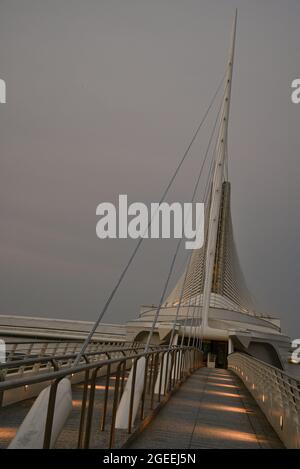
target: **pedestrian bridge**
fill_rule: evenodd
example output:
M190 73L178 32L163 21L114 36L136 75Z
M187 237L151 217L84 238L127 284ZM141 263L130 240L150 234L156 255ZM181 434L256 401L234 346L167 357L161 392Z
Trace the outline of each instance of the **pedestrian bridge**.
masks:
M133 448L173 448L184 449L207 448L231 448L235 449L242 448L283 448L282 443L251 395L241 381L233 372L226 370L206 368L201 368L192 375L181 387L175 395L171 398L153 421L128 447Z
M204 219L205 225L203 246L190 252L186 257L186 265L172 291L170 287L176 271L182 239L179 238L171 257L159 300L154 306L143 308L139 317L124 326L101 323L144 240L141 236L117 278L94 324L81 321L43 320L39 318L2 317L2 335L15 337L7 354L7 362L0 367L0 446L12 448L238 448L244 447L259 448L300 448L300 382L287 374L290 355L290 338L282 333L279 319L258 311L245 281L235 244L231 211L231 186L228 176L228 128L237 17L235 13L229 57L223 77L186 149L173 172L159 200L164 202L207 117L214 113L212 128L193 181L189 180L191 204L199 199L205 203ZM221 367L206 368L205 362ZM36 343L25 344L31 336ZM39 343L48 338L50 343Z
M88 352L77 366L72 366L72 355L68 355L67 360L61 356L45 357L40 364L41 358L23 360L23 372L20 376L19 362L15 361L1 365L2 369L10 367L10 372L0 386L3 404L0 410L0 448L174 448L300 448L300 382L289 376L282 371L245 354L233 353L228 356L228 369L207 368L202 361L202 353L196 347L171 347L153 347L146 353L134 348L106 351L106 359L99 359L99 352ZM124 395L128 404L124 425L118 413ZM29 376L24 372L25 366L30 367ZM18 371L14 378L13 367Z

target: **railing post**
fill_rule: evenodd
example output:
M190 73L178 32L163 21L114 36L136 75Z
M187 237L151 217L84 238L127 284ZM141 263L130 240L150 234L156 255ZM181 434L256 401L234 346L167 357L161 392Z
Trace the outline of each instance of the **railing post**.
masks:
M110 376L111 366L109 363L107 366L106 378L105 387L104 402L102 418L101 423L101 431L103 431L105 430L106 418L107 412L108 396L109 390Z
M175 350L172 350L169 352L171 356L170 365L170 370L167 370L168 378L166 383L165 392L166 394L173 389L173 380L172 376L173 374L174 358Z
M57 380L51 385L49 395L47 412L45 428L43 448L45 449L49 449L51 445L52 428L55 409L55 405L57 389L58 384L60 380Z
M115 384L114 397L113 401L112 418L110 433L109 440L109 449L111 449L112 448L114 443L115 425L117 409L118 404L119 386L120 375L121 361L117 367L116 377Z
M180 355L180 350L176 349L175 354L175 358L174 373L174 377L175 383L176 385L179 381L178 367L179 363Z
M184 358L185 352L184 348L181 352L180 363L180 380L182 381L184 377Z
M173 351L169 350L166 352L167 360L166 358L166 363L164 385L164 393L162 394L166 395L167 391L168 393L169 379L169 361L170 355L172 352ZM164 370L161 370L161 374L163 371Z
M160 367L159 386L158 391L158 402L160 402L161 391L162 381L162 377L163 373L162 372L164 365L165 356L165 352L162 352L162 355Z
M2 407L4 395L4 391L0 391L0 408ZM5 374L4 372L0 370L0 383L4 381L5 379Z
M90 438L91 429L94 404L95 392L95 388L97 376L97 374L101 366L99 366L93 370L93 372L90 384L90 389L88 403L88 407L86 423L85 427L84 444L84 448L89 448Z
M152 411L154 402L155 386L158 374L159 360L159 352L156 352L155 355L154 363L153 378L151 388L150 408Z
M144 417L144 410L146 394L147 384L148 365L149 361L149 355L146 356L145 365L144 382L142 395L141 402L141 415L140 417L142 421Z
M89 370L86 370L85 373L84 387L83 390L82 401L80 419L79 429L78 438L77 448L81 448L82 446L84 431L84 427L86 410L86 406L88 390L89 378Z
M153 353L150 355L149 362L150 360L149 371L149 376L148 389L147 391L149 395L151 392L152 385L153 369L153 365L155 356Z
M136 372L137 365L137 361L138 360L134 359L133 370L133 372L131 384L130 401L128 417L128 433L131 433L132 423L132 415L134 399L135 390Z

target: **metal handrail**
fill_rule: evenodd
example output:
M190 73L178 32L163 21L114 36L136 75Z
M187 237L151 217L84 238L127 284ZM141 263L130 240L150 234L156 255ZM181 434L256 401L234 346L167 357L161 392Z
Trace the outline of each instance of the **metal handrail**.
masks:
M22 358L22 359L34 356L45 356L54 355L58 353L62 353L63 348L65 354L78 352L82 348L83 341L74 340L74 339L72 340L58 340L26 341L18 342L7 340L5 340L7 355L7 362L10 361ZM130 341L118 340L103 340L99 341L93 341L89 346L89 351L97 351L104 347L110 346L111 347L123 347L133 345L138 345L135 343Z
M130 358L135 358L137 359L147 355L148 354L142 353L136 354L133 356L126 356L121 358L117 358L104 360L100 362L92 362L79 365L75 367L70 368L62 370L55 371L47 373L43 373L42 375L10 380L0 382L0 392L19 387L27 385L35 384L40 383L45 381L54 380L76 374L85 371L91 370L99 365L104 366L116 364L120 361L124 361ZM150 351L149 354L156 352L160 353L168 351L169 347L156 347L154 351ZM183 347L177 346L173 346L171 350L180 348L187 349L192 348L187 346Z
M1 363L0 366L0 371L7 369L13 369L18 367L25 367L29 365L33 365L47 363L53 360L58 361L75 359L77 357L77 353L70 354L66 354L57 356L46 356L29 358ZM109 349L105 349L94 352L88 352L84 354L84 357L91 357L95 356L104 355L111 353L141 350L145 349L142 346L136 347L133 346L131 347L119 349L115 348Z
M165 347L157 346L146 353L143 352L103 361L80 364L74 367L34 376L12 380L0 383L0 393L25 386L51 381L44 437L44 448L50 448L51 444L52 430L56 396L58 384L63 378L73 376L84 372L84 381L80 415L80 422L78 428L78 438L75 445L79 448L89 448L92 429L92 424L95 406L95 389L100 369L104 372L104 399L101 395L102 410L101 415L101 431L104 432L109 424L109 429L107 437L107 444L109 448L114 447L116 430L115 425L117 409L124 388L125 374L128 366L133 366L133 378L135 374L139 358L145 357L146 366L145 371L142 396L137 420L142 421L148 413L158 406L163 395L168 396L189 374L202 365L201 352L193 347L183 346ZM167 358L171 366L167 384L162 393L161 386L158 394L155 394L155 385L159 372L159 367ZM134 427L133 416L133 403L135 388L134 378L131 384L129 413L127 433L131 433ZM115 380L113 390L108 386L113 375ZM108 408L110 404L111 412L108 416Z
M282 370L259 360L246 354L236 352L228 355L228 367L240 377L266 416L268 420L287 448L300 448L300 381Z
M61 369L67 370L72 367L77 356L77 353L69 354L35 357L12 361L0 365L0 382L11 380L17 381L20 378L24 377L28 378L34 375L40 375L45 376ZM81 359L85 363L91 362L98 363L114 358L130 357L144 350L144 346L140 345L138 346L131 342L131 346L127 348L106 348L93 352L86 352ZM41 388L31 387L26 386L22 392L7 394L0 393L0 407L8 405L36 396L41 390ZM151 350L154 348L151 345Z

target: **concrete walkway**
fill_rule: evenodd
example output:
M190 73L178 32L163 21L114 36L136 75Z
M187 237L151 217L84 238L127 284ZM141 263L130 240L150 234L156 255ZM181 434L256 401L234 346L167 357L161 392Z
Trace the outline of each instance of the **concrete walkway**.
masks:
M170 400L146 429L135 439L129 448L142 448L151 449L162 448L166 449L213 448L251 448L255 449L266 448L283 448L282 444L254 400L241 381L232 372L227 370L202 368L195 373L187 380Z

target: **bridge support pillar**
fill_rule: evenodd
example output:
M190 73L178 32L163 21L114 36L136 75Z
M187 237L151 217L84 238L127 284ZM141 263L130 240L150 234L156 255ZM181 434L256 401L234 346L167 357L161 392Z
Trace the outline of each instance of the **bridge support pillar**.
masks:
M9 449L42 449L44 446L48 407L50 396L51 387L49 386L43 390L35 401L18 430L17 434L9 445ZM71 384L68 378L64 378L58 383L55 398L51 435L49 433L49 447L53 448L58 437L72 409L72 395Z
M144 384L145 372L145 367L146 361L145 357L140 357L137 361L132 367L123 393L119 404L116 416L115 428L120 429L131 429L131 425L133 425L138 409L139 404L142 396Z
M159 367L159 371L157 377L154 390L155 394L165 394L166 389L165 389L168 385L170 377L172 362L171 354L166 352L163 356L162 360ZM178 341L178 334L176 334L172 342L172 345L177 345ZM173 379L175 376L175 369L173 366L172 377ZM181 361L181 356L182 352L181 351L179 352L180 356L179 358Z

